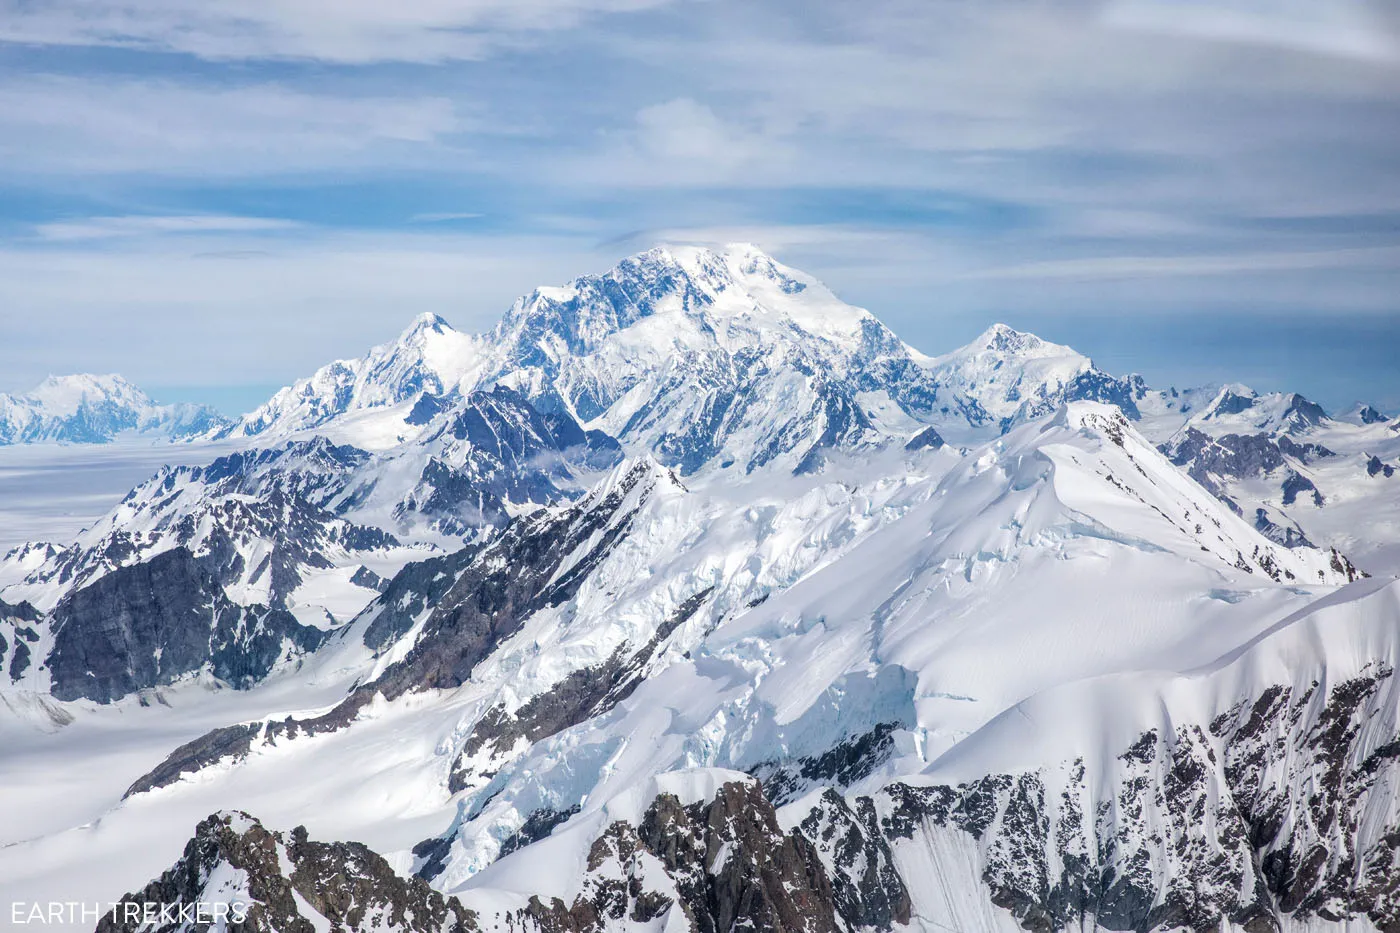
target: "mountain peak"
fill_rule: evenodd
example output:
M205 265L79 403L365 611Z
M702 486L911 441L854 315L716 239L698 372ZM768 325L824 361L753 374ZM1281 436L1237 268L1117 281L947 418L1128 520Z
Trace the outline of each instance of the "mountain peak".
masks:
M1022 353L1038 351L1048 346L1047 342L1031 333L1019 331L1003 323L995 323L973 342L973 346L1004 353Z
M430 333L456 333L455 329L440 315L434 312L428 311L420 314L414 318L410 326L404 331L399 340L400 344L410 342L415 338Z
M134 407L148 407L153 403L142 390L118 374L70 374L49 376L23 397L41 406L52 415L73 416L85 405L113 404Z

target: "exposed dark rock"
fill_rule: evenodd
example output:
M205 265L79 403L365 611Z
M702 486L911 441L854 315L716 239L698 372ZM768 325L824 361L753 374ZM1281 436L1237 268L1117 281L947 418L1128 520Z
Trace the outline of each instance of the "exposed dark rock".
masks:
M503 857L517 850L549 836L553 830L579 812L580 807L577 805L562 811L545 808L532 812L519 829L502 843L499 855ZM421 846L426 853L432 852L431 841L414 848L416 854ZM424 878L431 880L436 875L422 874ZM450 846L450 839L444 838L440 842Z
M1256 507L1254 527L1268 539L1289 548L1310 547L1315 546L1295 523L1283 525L1272 520L1267 509L1263 507Z
M428 424L438 415L451 407L452 402L451 398L425 392L417 400L404 420L408 425L420 426Z
M253 739L261 729L260 724L239 724L214 730L175 749L160 765L134 782L123 794L123 799L132 795L175 783L182 775L195 772L226 757L243 757L249 750Z
M237 606L229 600L217 582L187 550L177 548L137 565L121 568L66 596L52 612L49 621L56 638L48 661L54 697L64 700L87 699L107 703L143 688L166 685L205 669L236 688L247 688L267 675L286 652L302 653L314 650L326 637L320 630L303 625L284 610Z
M477 663L518 630L533 612L567 601L626 531L635 513L653 493L657 482L677 482L648 461L636 461L611 487L559 512L543 512L520 519L484 546L406 568L367 612L396 605L406 596L432 609L412 649L373 682L358 686L330 712L311 719L268 721L262 737L267 741L338 730L350 723L377 694L392 699L412 690L452 688L464 683ZM374 620L365 636L369 646L384 645L413 622L410 615L392 610ZM555 573L568 558L574 558L567 573ZM236 757L248 751L237 745L226 752ZM169 760L152 772L170 773Z
M1327 414L1321 406L1294 392L1289 398L1289 405L1284 414L1284 419L1291 429L1304 429L1319 425L1328 420Z
M230 929L248 933L311 933L326 926L343 933L465 933L478 929L475 915L456 900L436 892L420 879L398 877L384 859L360 843L321 843L310 840L303 826L287 834L269 831L246 813L220 812L200 822L177 864L142 890L126 896L97 924L96 933L179 933L191 929L222 928L222 924L208 922L217 905L223 905ZM219 877L243 877L234 892L209 888L210 880L220 868ZM143 915L146 903L165 908L167 916L147 924ZM203 909L203 923L197 926L196 911Z
M893 733L901 727L901 723L890 722L877 725L869 732L846 739L821 754L788 762L764 762L749 772L760 780L768 797L779 807L798 798L815 786L834 786L845 788L870 775L891 756L893 749Z
M1237 478L1250 478L1269 473L1284 464L1284 455L1278 444L1266 434L1247 435L1229 434L1214 439L1192 426L1171 443L1163 446L1163 450L1174 465L1186 468L1189 474L1209 490L1216 494L1220 484L1214 477Z
M1322 507L1325 503L1325 499L1315 485L1312 480L1296 472L1290 471L1282 485L1283 496L1282 501L1284 506L1293 505L1300 493L1311 492L1311 497L1315 506Z
M756 782L724 784L712 802L684 806L674 797L662 794L650 807L636 831L636 839L658 858L673 880L693 929L700 933L724 933L737 927L765 931L805 931L809 933L834 933L838 928L830 882L813 845L798 833L786 834L780 829L775 812ZM622 854L604 836L589 855L590 867ZM621 830L616 836L618 848L626 844L627 833Z
M379 598L372 602L360 615L372 618L363 635L364 645L378 652L409 631L417 619L450 589L463 569L480 549L475 546L468 546L451 554L407 564L387 582Z
M23 640L17 640L10 658L8 671L11 681L18 680L28 668L31 662L31 652L29 647Z
M39 621L43 615L36 608L27 601L22 601L13 604L0 600L0 619L6 619L33 623Z
M475 557L435 606L411 652L368 687L392 699L409 690L456 687L464 683L473 668L503 640L516 632L532 612L567 601L626 531L636 510L653 493L654 467L642 460L633 465L613 488L558 513L540 513L514 523ZM556 576L555 571L581 548L585 549L565 572Z
M388 581L365 566L361 566L349 577L349 582L355 585L374 590L381 593L387 588Z
M931 426L925 428L908 441L905 446L905 450L940 449L945 445L945 441L935 428Z
M1276 685L1215 719L1208 730L1187 724L1164 736L1152 729L1122 753L1117 787L1108 799L1095 799L1079 760L1055 777L1063 792L1052 798L1041 773L989 776L957 787L891 784L872 798L849 799L828 791L799 827L820 846L838 903L897 904L908 882L886 870L880 845L950 832L966 833L979 841L989 899L1036 933L1093 927L1146 933L1171 929L1211 930L1228 924L1255 933L1280 930L1284 916L1337 922L1364 917L1386 933L1400 929L1400 832L1366 830L1389 812L1389 790L1400 777L1400 736L1380 744L1362 728L1396 699L1392 670L1379 664L1361 676L1336 685L1326 694ZM874 813L883 814L873 835ZM869 925L890 928L883 918Z
M1135 421L1142 417L1136 403L1143 390L1140 377L1113 377L1094 368L1078 374L1065 390L1065 401L1095 401L1115 405L1129 418Z
M888 837L881 827L872 798L858 797L853 806L839 793L829 788L801 825L800 831L817 849L831 881L834 909L849 928L871 928L890 931L896 924L907 925L911 919L912 904L909 892L895 865Z
M1278 437L1277 442L1280 451L1285 455L1296 459L1305 464L1309 464L1321 459L1337 457L1335 452L1321 444L1310 442L1299 443L1286 434Z

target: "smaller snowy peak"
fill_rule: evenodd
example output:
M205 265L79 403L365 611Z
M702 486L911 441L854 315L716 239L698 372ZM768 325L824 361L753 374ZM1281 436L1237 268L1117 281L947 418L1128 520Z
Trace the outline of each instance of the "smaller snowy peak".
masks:
M117 374L75 374L48 377L31 391L18 395L0 394L0 444L20 444L42 442L84 443L107 443L125 434L170 438L194 436L222 426L225 422L212 408L189 404L160 405L129 381Z
M438 397L454 393L481 358L477 339L456 330L438 314L429 312L419 315L397 339L371 349L363 358L334 361L318 370L314 374L278 391L269 401L216 434L220 437L280 436L321 427L345 416L405 406L405 411L381 424L360 425L361 431L343 439L373 447L397 444L413 426L405 421L413 404L426 395Z
M1134 418L1138 416L1135 401L1141 390L1141 379L1114 377L1097 369L1090 358L1073 349L997 323L967 345L930 361L927 365L935 384L955 397L965 399L970 421L979 418L1004 430L1016 424L1052 413L1060 404L1078 399L1089 399L1117 405Z
M1352 563L1334 549L1322 551L1303 540L1290 547L1265 536L1262 528L1248 524L1233 503L1224 500L1193 472L1184 472L1140 433L1117 407L1082 401L1069 404L1040 425L1020 429L1035 432L1032 445L1056 462L1055 485L1060 501L1106 526L1178 553L1188 559L1218 566L1217 561L1249 574L1261 573L1276 582L1335 585L1354 581L1360 575ZM1093 448L1081 448L1093 458L1064 453L1053 447L1067 429L1095 443ZM1025 449L1009 443L1005 455L1020 457Z
M444 318L435 312L423 312L415 318L413 322L400 339L401 344L406 342L416 335L428 332L439 334L455 330Z
M103 403L120 404L130 407L145 407L153 403L140 389L118 374L74 374L61 376L50 375L28 393L28 397L42 404L47 412L60 416L73 416L85 407Z
M606 505L609 510L617 512L617 502L633 499L643 501L656 495L669 496L685 493L687 488L673 470L663 465L649 455L625 458L615 466L580 499L577 507L584 512L595 510Z
M1346 413L1338 416L1336 420L1354 425L1367 426L1386 423L1390 417L1372 405L1360 402L1356 402Z
M1183 429L1195 428L1209 435L1268 433L1302 433L1331 421L1326 411L1318 404L1297 393L1258 393L1249 387L1238 384L1229 384L1221 388L1213 400L1187 421Z
M1069 348L1047 342L1033 334L1019 331L1003 323L995 323L970 345L1001 354L1024 356L1030 355L1039 356L1067 355L1074 353Z

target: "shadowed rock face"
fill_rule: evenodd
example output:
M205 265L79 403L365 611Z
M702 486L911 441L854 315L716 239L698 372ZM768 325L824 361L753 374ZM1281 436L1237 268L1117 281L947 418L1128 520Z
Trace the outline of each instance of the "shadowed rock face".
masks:
M106 704L143 688L169 684L203 670L237 688L245 688L264 678L281 659L314 650L326 637L320 630L302 625L286 610L238 606L229 600L217 582L186 549L174 549L141 564L120 569L67 596L52 612L48 621L56 636L48 661L54 697L62 700L87 699Z
M1301 469L1320 460L1338 456L1335 452L1318 443L1297 441L1286 433L1228 434L1213 438L1194 427L1189 427L1182 434L1160 448L1167 457L1237 514L1245 517L1245 509L1226 491L1230 482L1264 478L1278 482L1283 508L1290 508L1303 501L1321 509L1328 498ZM1282 523L1273 519L1269 509L1255 506L1255 527L1268 538L1290 548L1314 545L1286 514ZM1312 424L1309 404L1304 399L1301 406L1291 410L1305 424ZM1373 476L1383 468L1378 463L1367 471Z
M42 624L42 614L26 601L12 604L0 600L0 676L8 675L10 681L18 681L29 668L32 660L31 644L41 639L37 630Z
M96 933L174 933L194 928L178 918L145 926L139 912L146 903L165 905L172 916L180 906L227 904L246 920L230 928L245 933L309 933L326 928L353 933L463 933L477 929L474 915L455 900L436 892L420 880L399 877L382 857L358 843L322 843L309 840L303 826L286 835L270 831L245 813L224 811L201 821L178 863L142 890L126 896L97 924Z
M259 933L310 933L319 928L370 933L465 933L479 929L509 929L556 933L595 933L662 918L678 921L697 933L751 930L760 933L836 933L843 928L834 909L833 892L814 846L799 833L782 831L774 809L754 781L725 784L711 801L685 805L668 793L656 797L637 826L621 821L610 824L589 849L579 894L571 904L531 897L526 907L482 917L422 882L395 875L386 861L361 844L311 842L301 826L287 834L270 831L245 813L221 812L201 822L177 864L141 891L127 896L97 925L97 933L172 933L183 928L173 923L146 927L124 920L125 903L191 904L234 900L249 918L240 930ZM232 878L234 883L216 887L215 880Z
M958 786L891 784L875 795L849 800L828 791L799 828L818 845L847 920L859 916L885 930L916 883L891 867L890 851L936 846L939 837L970 836L980 852L980 873L992 903L1010 912L1024 929L1040 932L1085 927L1146 933L1177 928L1217 930L1226 922L1252 933L1281 930L1285 918L1303 922L1365 919L1386 933L1400 932L1400 835L1393 826L1393 797L1400 784L1400 737L1367 736L1367 723L1399 697L1390 668L1375 664L1368 673L1323 692L1319 684L1302 691L1279 685L1239 704L1206 727L1185 724L1167 736L1150 729L1118 757L1118 774L1107 798L1096 797L1080 760L1058 769L1014 775L992 775Z
M753 781L725 784L712 801L686 805L668 793L656 797L638 827L621 821L609 825L590 847L580 893L571 904L532 898L523 918L544 933L598 933L649 921L682 922L696 933L723 933L734 930L770 931L774 933L834 933L843 928L835 912L831 887L813 845L798 833L783 833L773 808Z

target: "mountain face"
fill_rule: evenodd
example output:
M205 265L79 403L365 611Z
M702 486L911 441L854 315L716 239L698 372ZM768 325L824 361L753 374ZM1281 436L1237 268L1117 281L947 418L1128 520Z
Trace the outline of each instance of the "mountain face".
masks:
M974 403L967 407L968 419L978 424L994 423L1004 430L1012 425L1046 415L1068 401L1098 401L1114 404L1134 421L1140 417L1136 402L1146 391L1140 378L1118 379L1099 371L1088 358L1070 349L997 323L969 345L932 361L933 382Z
M694 926L736 914L768 929L784 911L813 928L898 927L921 915L967 930L999 911L1049 930L1101 916L1110 929L1161 929L1182 916L1198 922L1276 917L1268 896L1230 900L1251 877L1254 849L1236 849L1222 868L1186 790L1214 802L1232 735L1218 711L1079 702L1071 709L1123 709L1127 722L1103 729L1107 752L1084 750L1077 739L996 738L1006 727L994 710L1055 703L1055 691L1084 689L1145 655L1194 671L1211 655L1188 630L1101 630L1116 647L1086 660L1066 635L1083 627L1087 605L1170 605L1172 592L1218 592L1184 611L1209 632L1249 618L1247 587L1346 582L1327 556L1275 548L1168 463L1115 409L1081 402L1056 419L1012 431L995 456L958 464L954 454L931 450L924 490L876 502L827 498L781 518L765 502L725 507L648 460L626 464L576 506L515 525L492 544L403 579L437 587L419 601L398 581L348 630L393 661L329 712L206 736L132 790L168 794L205 769L253 768L275 748L372 731L372 705L450 697L437 748L443 779L462 800L452 829L414 848L419 873L484 917L544 865L562 865L560 888L536 888L539 907L520 902L546 928L612 930L610 923L658 918L677 906ZM1335 704L1275 714L1269 725L1324 762L1367 760L1394 730L1380 720L1344 754L1324 737L1386 705L1379 676L1371 687L1336 687ZM697 798L632 787L637 774L675 775L694 767L721 769L742 783ZM982 777L934 784L924 772L950 730L970 732L947 755L987 742L986 762L947 765ZM765 548L803 526L831 529L816 570ZM973 862L953 904L928 899L949 882L915 853L938 851L960 866L981 840L987 863ZM1085 601L1043 598L1067 563L1080 563ZM1000 755L1023 747L1046 760L1035 780L1000 769ZM1008 645L1037 639L1009 673L993 651L966 669L988 643ZM1221 686L1220 696L1270 698L1283 687L1250 681ZM1375 821L1371 807L1349 790L1336 799L1353 823ZM725 552L749 539L735 527L754 511L750 561L732 565ZM980 619L935 632L940 650L929 653L925 619ZM1208 867L1215 887L1175 890L1174 879ZM1108 787L1081 775L1091 753L1097 769L1122 769ZM1095 855L1059 879L1068 844ZM1348 890L1349 911L1379 909L1369 893ZM1285 810L1305 798L1292 787L1269 792ZM1129 580L1092 567L1141 564ZM840 541L859 514L871 524L851 542ZM742 830L729 816L733 801L757 826ZM1342 780L1370 788L1373 765ZM664 553L665 575L638 572ZM1184 731L1162 741L1160 716ZM1190 896L1176 913L1153 905ZM1175 837L1203 839L1179 855ZM1316 837L1300 835L1289 845L1315 848ZM1039 605L1038 618L1022 620L1024 605ZM1165 840L1143 827L1175 827ZM1201 776L1190 754L1214 769Z
M245 689L265 677L278 664L314 650L325 639L322 630L300 624L287 611L234 605L187 550L177 549L114 572L66 597L45 620L52 633L52 648L46 664L52 683L51 695L60 700L88 699L103 704L145 688L171 685L179 679L207 670L215 679Z
M419 881L401 879L381 856L356 843L321 843L310 840L303 826L286 835L270 831L243 812L218 813L201 822L178 863L144 890L115 903L95 928L101 933L173 933L193 928L193 924L228 925L254 933L331 929L364 933L465 933L479 929L472 914ZM167 917L148 921L144 915L147 903L166 906Z
M363 359L337 363L283 392L221 437L241 445L201 466L163 468L72 543L23 545L0 562L0 826L0 900L80 896L112 905L99 930L185 930L181 906L240 905L245 929L592 933L704 931L1249 931L1400 930L1400 591L1389 573L1400 437L1384 421L1331 417L1301 396L1261 395L1241 386L1165 391L1104 373L1076 351L1000 325L953 353L928 358L803 274L744 247L647 251L604 273L526 295L489 334L465 338L432 315ZM167 905L171 918L132 919L147 901Z
M22 444L42 442L105 443L127 433L166 438L190 438L220 429L226 421L209 407L189 404L157 405L139 389L118 375L71 375L49 377L33 390L21 395L0 394L0 444Z
M968 347L934 360L910 348L869 312L841 302L820 283L745 244L718 251L698 248L655 249L627 259L606 273L581 277L562 287L540 288L517 301L493 330L476 338L459 334L435 315L426 315L395 342L375 349L362 360L338 362L285 390L225 433L277 436L315 428L361 446L400 442L418 431L431 414L472 393L508 386L544 414L560 413L688 475L711 466L750 472L776 460L796 470L818 469L829 453L870 450L895 441L903 444L931 425L946 437L983 436L1047 413L1068 400L1096 400L1118 404L1134 417L1141 383L1108 376L1076 352L998 324Z

